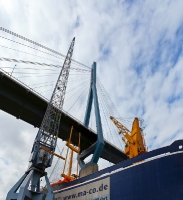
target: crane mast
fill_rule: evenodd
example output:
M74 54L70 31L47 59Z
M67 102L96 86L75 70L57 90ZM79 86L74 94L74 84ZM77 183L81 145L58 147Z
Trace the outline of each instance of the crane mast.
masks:
M30 163L30 167L34 166L39 168L43 170L46 168L51 166L53 158L53 154L51 154L42 149L40 149L40 145L46 148L50 151L54 152L56 147L56 145L59 129L60 121L62 112L59 111L62 110L63 106L66 89L69 73L71 61L71 57L72 57L75 39L76 38L74 38L69 49L62 68L52 95L46 111L43 120L36 137L34 143L31 154L31 157L29 161Z
M41 177L45 176L46 183L48 192L45 200L49 200L53 199L53 192L48 179L45 169L51 166L53 158L53 156L58 154L54 154L56 146L59 130L59 128L62 111L66 90L69 73L74 46L75 38L73 38L60 73L57 82L50 100L47 107L43 120L39 129L32 148L28 169L24 175L20 179L12 188L8 193L6 200L22 200L26 199L37 200L41 200L43 196L40 191L40 181Z
M126 154L131 158L135 157L136 156L147 152L147 149L143 135L142 130L139 125L139 119L137 118L135 118L132 126L132 130L130 131L122 124L116 119L112 116L110 116L110 118L115 125L118 129L119 130L119 134L121 134L123 135L122 140L124 141L125 145L125 154Z

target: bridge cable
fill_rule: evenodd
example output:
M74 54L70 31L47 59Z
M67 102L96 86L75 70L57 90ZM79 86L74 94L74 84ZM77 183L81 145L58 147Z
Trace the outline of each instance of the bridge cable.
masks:
M86 98L87 98L87 95L83 96L80 102L80 105L78 106L78 110L76 111L76 117L78 115L78 112L81 110L81 106L83 105L83 110L86 110L86 106L84 106L84 102L86 102L87 105L87 101ZM81 111L80 113L82 113ZM85 100L86 100L86 101Z
M53 71L57 71L59 70L53 69L49 69L35 68L29 68L25 67L27 68L22 67L18 67L18 69L16 66L16 70L19 69L20 70L24 69L33 70L38 70L45 71L43 70ZM82 69L78 69L74 68L71 67L70 70L75 70L79 72L85 72L85 70L83 71ZM14 67L0 67L0 68L5 69L11 69Z
M71 96L67 99L64 101L67 102L80 91L81 91L82 87L78 90Z
M55 165L52 170L48 179L50 180L56 169L59 163L60 159L61 158L58 158L55 164ZM61 156L64 150L64 146L61 151L59 150L59 152L60 156ZM58 146L56 147L59 149Z
M101 96L105 98L104 99L103 101L105 104L108 115L107 121L110 121L109 117L113 111L113 110L110 106L108 100L110 100L106 98L106 93L105 95L104 91L102 91L103 95ZM121 141L121 138L116 137L119 135L117 134L116 133L115 138L118 138L117 143L118 141L119 147L120 145L123 150L123 147L121 145L122 145L120 141ZM117 132L116 128L113 126L114 125L109 122L111 125L110 127L114 128L113 129L114 134L116 132Z
M89 86L85 87L85 88L81 94L76 100L73 105L69 108L68 113L76 103L81 97L88 87Z
M32 88L32 89L39 88L47 86L51 86L55 84L51 84L49 85L45 85ZM48 89L50 90L41 91L41 93L43 93L51 90L53 89ZM84 84L86 81L83 81L79 86ZM79 80L74 82L76 83L77 81L77 83L80 82ZM66 94L70 92L68 91L66 91ZM75 90L78 86L75 88L74 88Z
M1 61L15 62L19 63L28 64L37 65L51 67L60 68L63 66L59 65L56 65L44 63L34 62L30 61L26 61L14 59L7 58L1 57L0 58ZM79 70L81 71L90 73L92 71L86 70ZM75 70L77 69L75 68L74 68Z
M58 55L59 55L65 59L66 56L49 48L42 45L36 42L22 36L11 31L9 31L9 30L2 27L0 27L0 31L1 30L5 32L21 39L33 44L45 49L49 51ZM71 59L71 60L79 65L86 67L90 69L91 68L73 59Z
M99 79L97 79L99 84L96 85L98 85L101 92L101 93L98 94L102 94L104 95L100 96L104 98L103 102L104 102L106 109L107 114L108 112L108 116L110 116L113 112L113 110L109 104L109 100L110 100L111 103L110 104L114 104L113 103L106 91L104 93L104 91L101 87L101 85ZM122 145L120 141L122 140L120 138L117 140L119 145L122 147L121 145ZM109 117L108 120L106 119L108 121L110 121ZM118 134L114 137L116 138L116 137ZM111 127L113 127L112 124ZM113 129L115 130L117 129ZM117 131L113 131L115 132Z
M102 108L103 113L104 113L105 124L107 124L107 126L105 126L105 128L108 127L109 131L111 134L112 139L115 145L115 143L114 138L110 127L111 127L108 122L109 120L110 113L109 112L106 105L107 101L107 99L103 99L104 95L104 94L101 93L103 92L99 92L100 103ZM118 140L118 143L121 147L121 145ZM107 131L106 131L107 133L109 132ZM105 106L105 110L104 108Z

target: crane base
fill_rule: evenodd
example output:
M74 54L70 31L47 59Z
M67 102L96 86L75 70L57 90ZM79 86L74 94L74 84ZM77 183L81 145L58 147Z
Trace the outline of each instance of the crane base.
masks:
M46 196L45 200L53 200L53 192L48 179L47 174L47 173L34 169L32 169L24 174L19 180L10 190L7 195L6 200L42 200L44 194L40 191L40 178L44 176L46 181L47 190L48 192Z

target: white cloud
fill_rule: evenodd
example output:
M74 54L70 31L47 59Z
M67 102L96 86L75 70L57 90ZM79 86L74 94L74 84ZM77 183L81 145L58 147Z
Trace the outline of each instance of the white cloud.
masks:
M164 145L168 145L177 139L182 138L181 132L183 131L182 121L183 113L182 107L183 103L183 96L182 92L183 85L182 81L183 71L182 37L183 29L182 23L183 15L182 8L183 4L182 0L163 0L159 3L152 0L134 2L128 1L90 1L84 2L79 0L63 2L59 1L33 1L29 2L21 1L9 1L0 1L0 20L1 26L44 45L61 53L66 54L69 44L75 35L76 40L73 58L89 66L95 61L97 61L98 71L98 75L120 113L124 117L139 117L144 119L145 126L146 142L150 149L158 148ZM0 114L1 141L0 160L0 181L4 184L0 191L0 199L4 199L7 192L10 188L26 170L28 163L28 159L34 138L37 132L33 127L1 111ZM32 56L25 55L0 47L0 53L1 57L6 57L27 60L39 61L39 58ZM36 79L33 74L31 78L22 78L21 80L27 84L32 84L36 82L42 82L55 81L55 77L47 77ZM21 46L15 45L1 38L0 45L7 46L32 53L38 53L35 51ZM1 66L13 66L13 63L0 62ZM11 39L15 38L2 32L0 32L0 36L5 36ZM49 97L51 93L51 89L46 95ZM39 56L46 56L39 52ZM18 63L19 67L25 66ZM51 58L57 60L57 58Z

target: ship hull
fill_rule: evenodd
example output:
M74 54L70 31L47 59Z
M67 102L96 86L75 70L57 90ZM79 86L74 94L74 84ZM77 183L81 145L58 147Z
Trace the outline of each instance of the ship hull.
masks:
M146 153L135 158L124 161L113 166L100 171L67 184L59 186L54 189L55 196L55 200L77 199L81 199L102 200L104 199L121 200L178 200L183 199L183 151L182 147L183 143L183 139L178 141L175 141L172 145ZM104 189L106 186L106 190ZM81 192L85 191L85 193Z

